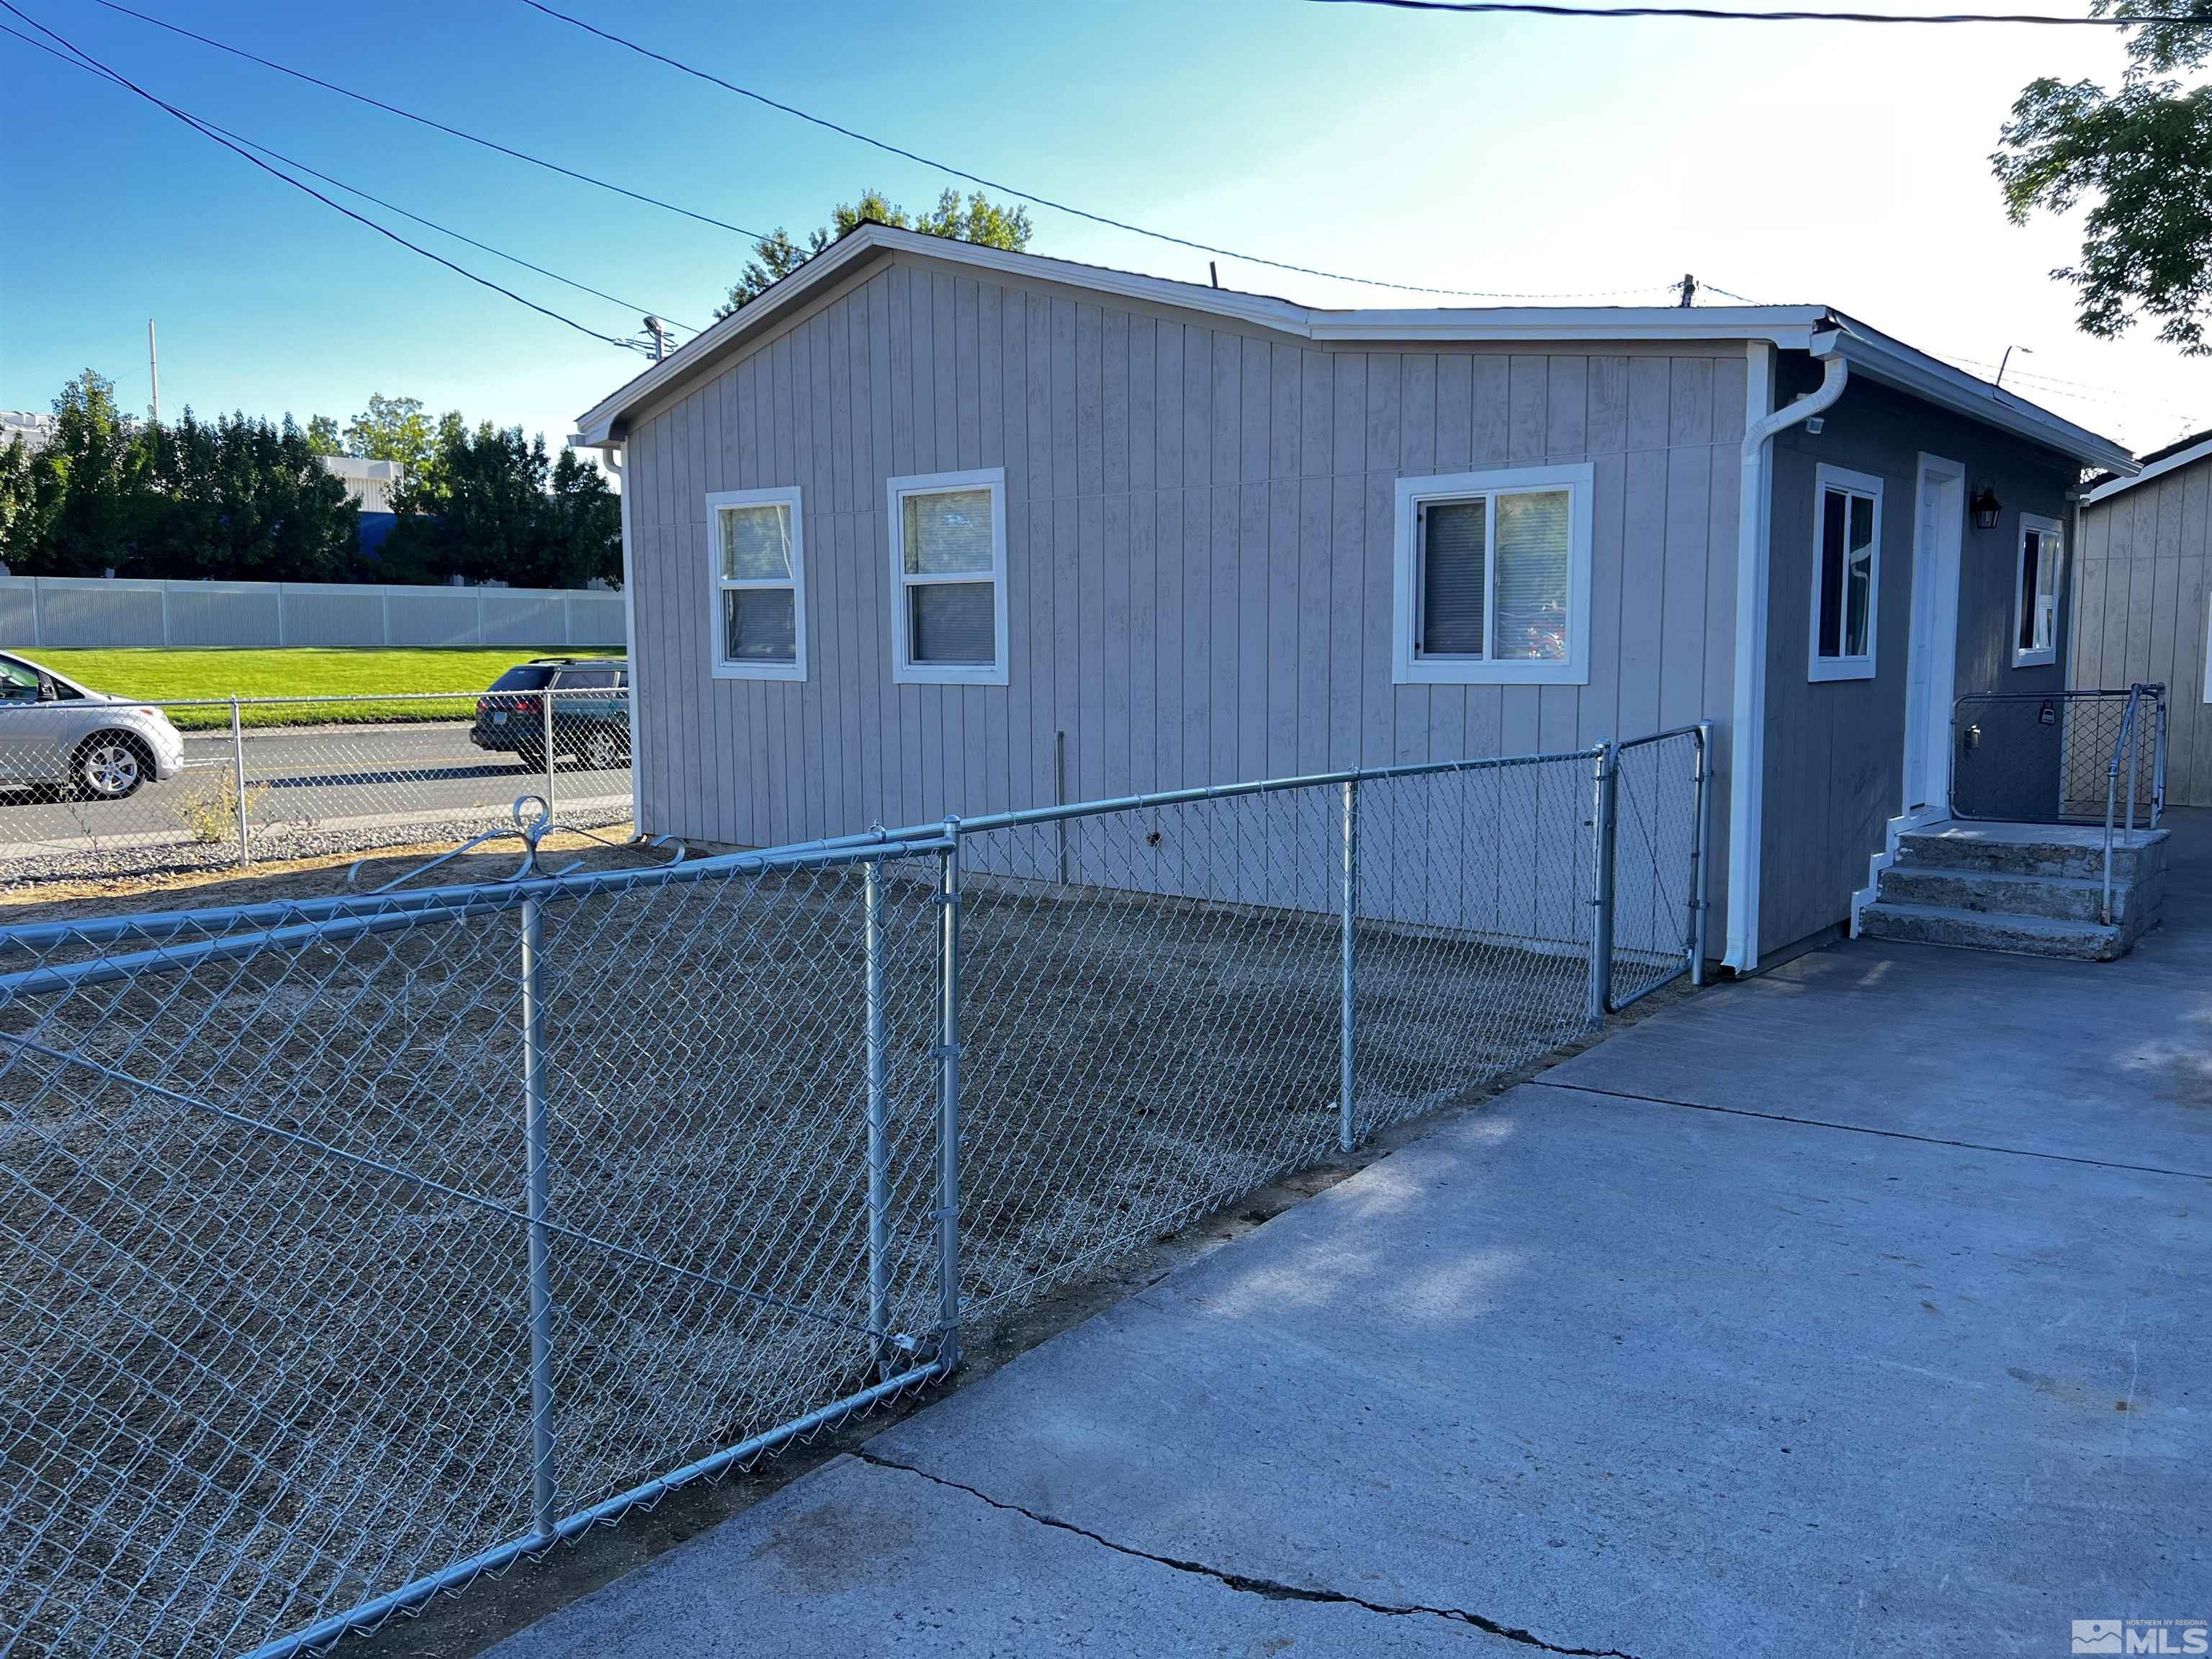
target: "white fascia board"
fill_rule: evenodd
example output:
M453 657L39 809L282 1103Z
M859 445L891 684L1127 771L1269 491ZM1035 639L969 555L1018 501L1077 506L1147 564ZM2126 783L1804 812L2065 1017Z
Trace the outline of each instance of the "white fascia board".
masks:
M1989 383L1836 313L1837 328L1821 336L1815 356L1841 355L1856 375L1888 386L2055 451L2083 464L2131 474L2139 470L2131 453L2122 446L2003 391Z
M617 422L735 339L780 315L877 251L903 252L1024 280L1051 282L1130 300L1223 317L1317 343L1389 341L1523 342L1528 341L1738 341L1756 337L1785 348L1804 349L1827 310L1819 306L1716 307L1490 307L1320 310L1285 300L1005 250L875 225L866 224L640 374L578 418L578 435L586 446L608 446Z
M1739 342L1756 338L1785 349L1808 349L1815 329L1828 313L1822 306L1703 307L1512 307L1415 310L1366 310L1313 313L1307 332L1316 341L1361 341L1570 342L1573 341Z
M2085 498L2086 504L2094 505L2135 487L2187 466L2212 454L2212 437L2147 465L2133 476L2114 478L2090 491Z

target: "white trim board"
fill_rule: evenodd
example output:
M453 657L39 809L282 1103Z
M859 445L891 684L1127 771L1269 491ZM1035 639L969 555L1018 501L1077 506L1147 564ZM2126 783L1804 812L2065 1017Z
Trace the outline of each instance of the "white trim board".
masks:
M2112 478L2092 490L2084 498L2085 504L2094 506L2133 488L2184 468L2212 455L2212 435L2186 448L2146 465L2131 476Z

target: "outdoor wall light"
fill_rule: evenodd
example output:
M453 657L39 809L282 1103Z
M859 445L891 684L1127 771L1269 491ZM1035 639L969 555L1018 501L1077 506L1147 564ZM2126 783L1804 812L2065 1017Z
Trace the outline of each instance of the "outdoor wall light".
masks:
M2002 511L2002 505L1991 487L1986 482L1978 489L1968 506L1977 529L1986 531L1996 529Z

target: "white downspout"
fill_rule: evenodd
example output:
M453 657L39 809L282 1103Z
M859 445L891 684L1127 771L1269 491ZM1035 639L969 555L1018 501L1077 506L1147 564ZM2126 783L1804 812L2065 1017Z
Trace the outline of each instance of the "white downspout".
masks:
M1841 397L1848 380L1848 365L1836 349L1837 336L1832 332L1814 337L1811 355L1824 364L1823 380L1817 389L1771 414L1774 347L1765 342L1749 343L1745 433L1741 446L1733 708L1731 720L1728 927L1724 965L1738 973L1750 973L1757 966L1769 590L1772 440L1776 434L1830 408Z
M635 584L630 505L622 448L611 443L600 450L605 465L623 487L618 490L623 584L625 611L625 647L629 689L627 702L629 732L633 837L642 837L642 761L640 738L639 662L637 652Z

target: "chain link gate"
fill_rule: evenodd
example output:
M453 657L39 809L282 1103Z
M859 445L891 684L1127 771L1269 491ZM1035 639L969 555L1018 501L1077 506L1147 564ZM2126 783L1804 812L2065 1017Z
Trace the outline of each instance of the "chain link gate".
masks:
M294 1655L938 1377L957 1362L960 1327L1010 1311L1124 1251L1579 1040L1601 1012L1690 969L1699 951L1707 742L1702 728L1613 748L1282 780L994 816L669 866L0 930L0 1624L25 1655Z

